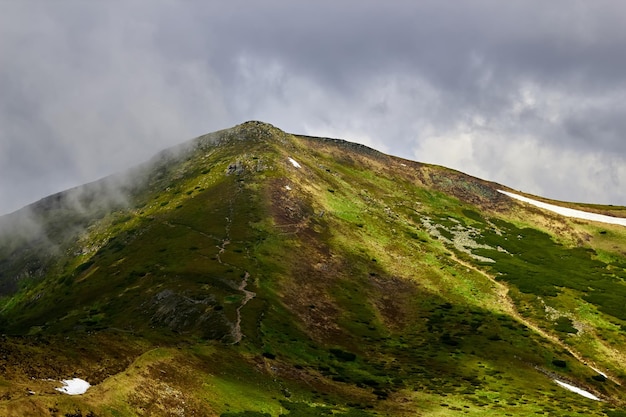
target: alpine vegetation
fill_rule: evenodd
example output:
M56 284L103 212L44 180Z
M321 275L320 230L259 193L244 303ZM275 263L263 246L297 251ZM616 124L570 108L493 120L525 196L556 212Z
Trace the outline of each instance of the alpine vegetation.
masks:
M294 135L262 122L250 122L203 136L166 151L133 170L57 194L0 219L0 415L7 416L347 416L505 416L626 416L626 237L625 208L553 202L533 195L522 201L506 187L442 167L398 158L344 140ZM580 212L612 216L612 223Z

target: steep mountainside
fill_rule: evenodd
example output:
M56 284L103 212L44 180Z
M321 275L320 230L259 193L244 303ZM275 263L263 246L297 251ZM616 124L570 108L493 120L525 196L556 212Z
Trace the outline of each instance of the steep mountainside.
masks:
M441 167L404 160L343 140L290 135L262 122L247 122L234 128L206 135L163 153L130 172L52 196L0 220L0 415L117 416L262 416L567 415L626 416L626 396L621 385L626 382L626 227L567 218L512 199L497 191L508 188ZM82 378L93 385L84 395L69 396L56 390L61 379ZM624 208L566 204L570 207L618 215ZM582 389L585 396L565 388Z

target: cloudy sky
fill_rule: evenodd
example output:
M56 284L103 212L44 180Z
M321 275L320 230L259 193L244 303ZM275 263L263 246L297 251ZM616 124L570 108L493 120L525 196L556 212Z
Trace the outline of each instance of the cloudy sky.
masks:
M626 205L626 1L529 0L407 1L330 0L188 1L0 1L0 213L7 213L47 195L127 168L165 148L199 135L253 119L266 121L289 132L344 138L410 159L440 164L519 189L557 199Z

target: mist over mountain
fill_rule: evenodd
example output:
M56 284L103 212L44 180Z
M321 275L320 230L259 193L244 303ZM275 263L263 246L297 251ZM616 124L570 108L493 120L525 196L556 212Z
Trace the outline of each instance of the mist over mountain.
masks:
M239 417L279 416L550 415L591 415L617 417L626 414L626 397L622 388L626 378L626 283L626 228L609 220L626 217L625 207L551 201L447 168L399 158L346 140L289 134L269 124L253 121L187 141L128 171L52 195L0 219L0 414L53 416L188 415ZM63 381L84 381L84 393L71 396L59 390ZM603 215L591 220L575 217L581 212ZM565 217L554 207L570 209Z
M626 4L612 0L581 1L469 0L454 5L433 1L384 2L365 0L294 2L271 0L217 2L154 0L92 2L31 0L0 2L0 204L0 214L9 213L42 197L121 171L182 140L253 119L264 120L291 132L351 140L403 158L437 164L553 199L620 205L626 204L626 132L624 96L626 89L626 31L623 21Z

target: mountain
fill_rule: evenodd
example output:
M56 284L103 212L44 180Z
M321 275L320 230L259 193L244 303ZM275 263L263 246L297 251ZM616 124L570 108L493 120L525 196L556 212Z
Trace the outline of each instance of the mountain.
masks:
M390 156L364 146L340 140L288 134L266 123L248 122L233 128L209 134L164 152L131 171L52 196L0 219L0 415L85 416L358 416L551 415L626 416L626 326L626 227L564 216L502 194L520 192L452 170ZM626 217L626 208L555 202L528 195L533 200L606 215ZM82 396L57 392L61 380L84 379L92 385Z

